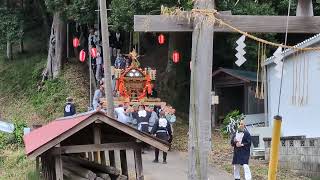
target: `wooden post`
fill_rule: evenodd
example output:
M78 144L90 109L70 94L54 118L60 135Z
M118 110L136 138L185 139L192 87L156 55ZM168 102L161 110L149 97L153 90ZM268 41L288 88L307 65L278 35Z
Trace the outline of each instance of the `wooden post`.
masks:
M296 15L297 16L314 16L313 7L313 5L312 0L298 0Z
M112 91L111 80L111 64L109 48L109 41L108 24L107 13L106 4L106 0L100 0L100 11L101 21L102 39L103 53L104 67L105 87L105 92L107 103L107 115L110 117L114 117L114 108Z
M122 174L128 177L128 170L127 163L126 150L120 150L120 154L121 168Z
M134 155L135 163L136 179L139 180L144 180L143 169L142 162L142 158L141 154L142 152L140 147L139 147L135 149L134 150Z
M36 158L36 172L39 173L40 171L40 158L38 155Z
M110 166L112 167L116 167L115 158L115 153L113 150L108 152L109 154L109 158Z
M56 180L63 180L63 172L62 163L61 154L57 154L59 155L55 155L55 168Z
M99 124L94 124L94 143L97 144L101 144L101 130ZM94 162L99 163L101 163L101 158L99 150L98 152L94 152Z
M208 180L207 172L208 164L208 154L211 149L211 105L212 71L213 49L213 36L214 28L207 20L205 16L195 17L194 24L192 51L192 59L190 95L189 127L189 161L188 180ZM194 8L199 9L214 9L214 0L197 0L194 4ZM203 81L203 79L207 79L207 81Z
M100 154L101 159L101 163L102 165L106 165L106 160L105 151L101 151Z

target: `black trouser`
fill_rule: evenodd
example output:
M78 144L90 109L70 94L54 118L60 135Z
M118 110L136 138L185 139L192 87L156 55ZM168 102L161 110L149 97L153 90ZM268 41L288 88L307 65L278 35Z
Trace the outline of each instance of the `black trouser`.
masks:
M156 148L155 151L155 160L158 161L159 153L159 149ZM167 157L167 153L165 152L163 152L163 161L166 162Z

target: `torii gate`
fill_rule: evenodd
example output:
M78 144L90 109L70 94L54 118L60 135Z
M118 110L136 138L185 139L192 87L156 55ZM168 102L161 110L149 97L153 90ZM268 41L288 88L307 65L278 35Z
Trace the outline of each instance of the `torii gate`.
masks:
M168 17L164 15L134 15L134 30L138 32L193 32L192 39L192 54L190 98L189 127L189 173L188 180L208 180L207 172L208 162L208 154L211 148L211 104L212 72L213 50L213 38L214 32L233 32L230 29L216 25L212 26L204 21L205 17L201 16L193 20L193 23L189 23L187 19L183 19L180 17ZM221 13L217 17L239 29L246 32L273 33L285 33L287 16L261 16L239 15L225 15ZM288 28L288 33L320 33L320 17L313 16L313 9L312 0L298 0L297 16L291 16ZM194 9L214 9L215 5L214 0L195 0ZM148 23L148 28L146 31L146 23ZM207 78L206 82L203 78Z

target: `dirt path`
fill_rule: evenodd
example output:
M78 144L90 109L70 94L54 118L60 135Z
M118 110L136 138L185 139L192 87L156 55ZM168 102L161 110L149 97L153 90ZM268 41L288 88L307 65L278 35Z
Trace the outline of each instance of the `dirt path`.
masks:
M152 162L154 158L154 153L153 151L149 151L142 155L143 161L143 167L145 178L145 180L172 180L186 180L188 175L187 171L188 167L188 164L187 153L181 152L169 152L167 160L169 164L163 164L162 161L162 153L160 153L159 161L161 162L157 163ZM226 172L211 166L208 168L209 180L233 180L232 176ZM134 158L132 157L132 153L128 153L129 158ZM129 166L134 167L134 165L130 163L133 161L128 161L130 162Z

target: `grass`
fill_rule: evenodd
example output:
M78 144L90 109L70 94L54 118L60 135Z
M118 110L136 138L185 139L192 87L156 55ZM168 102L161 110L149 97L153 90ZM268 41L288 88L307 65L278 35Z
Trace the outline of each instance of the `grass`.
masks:
M230 173L234 172L231 163L232 162L233 150L229 143L229 139L224 138L219 130L214 130L212 137L212 150L209 156L209 163L222 169ZM177 118L177 122L174 126L174 137L172 147L174 150L183 151L187 151L188 147L188 125L181 118ZM262 160L258 160L250 159L250 165L251 171L254 179L262 180L267 179L268 173L268 162ZM287 169L278 169L278 178L276 179L283 180L310 180L310 178L300 176L291 171Z
M24 149L21 147L7 147L6 149L0 150L0 180L21 180L25 179L32 180L36 180L37 178L35 170L34 172L35 166L35 162L28 159L27 159L24 153Z
M48 80L39 88L42 72L46 65L46 61L47 55L45 50L46 46L41 43L47 41L42 39L31 39L31 37L38 37L37 32L33 32L25 42L26 52L22 54L14 53L14 60L5 60L3 52L0 52L0 112L3 118L10 121L17 119L23 120L30 126L37 124L44 124L58 117L63 116L63 109L66 97L73 96L78 112L83 112L87 110L88 103L89 81L87 75L87 70L86 66L73 59L69 63L65 65L61 74L56 80ZM20 180L24 179L33 180L38 180L38 174L34 171L35 167L35 162L26 157L24 151L24 147L15 144L15 140L10 136L0 134L0 141L12 141L11 145L0 143L0 180Z

